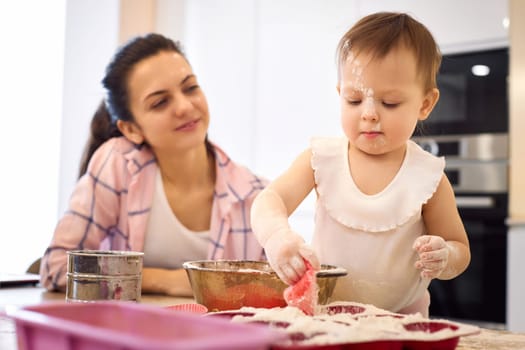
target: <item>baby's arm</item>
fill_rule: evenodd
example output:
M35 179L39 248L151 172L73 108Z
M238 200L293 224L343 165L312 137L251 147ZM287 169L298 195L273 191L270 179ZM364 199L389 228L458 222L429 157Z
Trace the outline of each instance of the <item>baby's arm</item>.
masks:
M420 268L422 277L431 278L437 278L445 280L454 278L463 272L467 267L470 261L470 249L467 235L460 216L457 209L453 189L447 177L444 174L436 191L430 200L424 205L422 214L427 229L428 235L419 237L414 243L414 249L419 253L419 260L415 263L416 268Z
M265 250L266 255L271 266L285 283L292 284L299 280L306 270L303 258L308 260L314 268L318 268L319 264L315 255L310 247L306 245L302 237L291 229L288 222L288 218L314 187L314 175L310 164L311 150L306 150L294 161L288 170L272 182L255 199L251 209L251 220L252 228L257 238Z

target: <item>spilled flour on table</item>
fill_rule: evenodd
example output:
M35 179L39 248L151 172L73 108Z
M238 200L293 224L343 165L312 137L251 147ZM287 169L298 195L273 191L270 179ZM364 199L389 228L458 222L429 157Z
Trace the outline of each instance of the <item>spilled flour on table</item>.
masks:
M271 327L283 330L293 338L300 334L300 345L318 345L342 343L352 343L389 340L396 341L438 341L473 334L479 333L479 327L445 320L428 319L419 314L405 315L393 313L370 305L352 302L336 302L328 305L320 306L314 316L308 316L296 307L273 308L271 309L244 307L239 310L239 314L232 317L232 322L243 323L247 322L268 323Z

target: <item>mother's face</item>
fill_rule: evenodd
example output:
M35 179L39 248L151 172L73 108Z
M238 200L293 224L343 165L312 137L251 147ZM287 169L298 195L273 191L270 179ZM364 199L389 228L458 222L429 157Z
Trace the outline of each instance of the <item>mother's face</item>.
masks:
M125 136L133 142L139 144L143 142L148 143L155 152L179 152L200 145L204 142L209 124L209 113L207 101L204 94L199 85L190 65L182 55L169 51L162 51L137 63L129 73L127 85L129 94L130 108L135 120L134 122L121 122L119 127Z

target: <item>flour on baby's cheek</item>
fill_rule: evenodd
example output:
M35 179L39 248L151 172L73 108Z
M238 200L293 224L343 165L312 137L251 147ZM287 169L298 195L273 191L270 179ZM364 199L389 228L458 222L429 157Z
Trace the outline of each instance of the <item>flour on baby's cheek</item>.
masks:
M347 58L343 63L341 69L341 87L343 91L347 91L357 95L361 101L360 107L360 115L363 120L367 119L367 129L362 131L375 132L382 132L382 127L378 116L378 112L376 108L377 103L375 93L373 89L365 84L364 75L364 65L350 52ZM367 144L374 149L379 151L388 143L384 137L375 137L377 138L367 140Z
M376 113L374 103L374 93L373 89L369 88L364 88L362 92L363 94L363 99L364 109L362 113L364 115L375 115Z
M364 95L366 95L365 87L363 81L362 74L363 76L363 67L359 60L351 53L342 65L341 78L342 76L341 83L343 88L349 88L360 92Z
M360 93L363 107L362 115L376 115L374 91L372 88L365 86L363 76L364 69L360 61L351 53L350 53L343 66L343 73L347 72L348 74L342 74L342 78L341 85L343 89L349 89ZM378 126L375 126L376 132Z

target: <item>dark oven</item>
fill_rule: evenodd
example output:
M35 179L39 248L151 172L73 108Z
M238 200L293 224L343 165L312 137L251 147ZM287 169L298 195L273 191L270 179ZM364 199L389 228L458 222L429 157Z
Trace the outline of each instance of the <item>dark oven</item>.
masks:
M431 135L449 135L495 133L508 133L508 96L507 92L508 62L508 48L499 49L477 52L473 52L443 56L442 63L437 78L437 84L440 91L440 98L430 116L415 133L420 136Z
M418 129L412 139L429 152L446 158L446 173L454 189L457 207L465 226L469 239L471 251L471 263L465 272L456 278L448 281L433 280L429 288L431 295L430 316L493 324L501 328L506 320L506 285L507 229L505 222L508 215L508 108L507 95L508 49L494 50L453 55L443 57L443 64L438 75L438 85L441 97L435 109Z
M455 190L457 207L464 223L469 239L471 251L471 262L466 271L457 278L447 281L433 280L430 286L431 300L430 313L431 317L441 317L471 321L505 324L506 293L507 228L505 222L508 212L508 136L504 134L419 137L414 139L424 148L435 154L446 156L447 163L445 171Z

